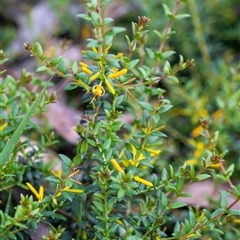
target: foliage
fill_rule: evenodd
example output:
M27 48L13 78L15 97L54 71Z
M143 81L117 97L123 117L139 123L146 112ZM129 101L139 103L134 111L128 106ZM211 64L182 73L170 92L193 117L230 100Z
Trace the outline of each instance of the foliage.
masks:
M237 157L239 138L238 122L240 105L238 69L233 58L231 64L210 58L204 40L199 50L205 62L195 62L191 57L194 47L187 50L191 60L184 60L182 49L172 48L171 44L182 38L178 32L182 21L190 21L190 15L181 10L187 3L193 16L195 6L189 1L168 1L162 4L165 15L163 21L166 27L149 29L150 19L142 15L132 23L132 34L122 36L125 28L114 25L114 19L103 15L110 1L106 0L98 1L85 1L86 13L80 13L76 16L92 24L92 36L86 40L86 49L82 51L83 60L69 64L62 56L49 57L39 42L33 44L25 42L24 47L31 55L40 60L41 64L36 71L40 73L48 73L51 77L47 82L40 78L23 70L20 78L16 79L2 70L1 98L0 159L1 199L5 200L4 209L0 210L1 223L0 228L0 236L4 239L29 239L42 223L47 223L50 229L43 239L196 239L203 237L214 239L238 239L240 233L236 226L240 212L234 209L240 200L240 184L234 182L231 178L238 175L240 170ZM43 161L46 148L57 144L52 132L41 133L45 123L40 121L49 104L55 104L57 99L56 93L49 94L48 90L53 76L68 79L69 83L65 87L66 91L78 91L82 93L82 101L86 106L81 120L75 129L79 136L76 153L72 158L60 153L61 169L55 170L50 164ZM190 206L182 199L193 197L186 190L191 184L211 178L215 184L228 183L228 189L221 191L219 201L215 202L214 208L201 208ZM201 29L194 14L193 22L196 38L203 39ZM18 203L14 205L12 198L15 188L21 189ZM150 9L156 4L153 0L145 10L151 16ZM122 49L114 48L120 39L124 43ZM5 54L1 51L1 65L7 61ZM35 146L29 139L38 139ZM155 39L153 44L148 43L147 39ZM177 33L172 30L176 22ZM125 116L131 116L131 120L127 122ZM228 202L228 196L232 197L232 202ZM223 237L228 228L227 238Z

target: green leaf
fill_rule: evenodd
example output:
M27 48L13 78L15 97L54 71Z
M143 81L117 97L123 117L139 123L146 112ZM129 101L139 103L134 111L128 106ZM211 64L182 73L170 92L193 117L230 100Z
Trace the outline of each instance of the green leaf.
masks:
M168 199L166 195L164 195L166 194L162 192L161 195L161 201L164 207L166 207L168 203Z
M47 66L40 66L42 67L38 67L36 70L36 72L38 72L45 71L49 69Z
M199 174L201 175L197 176L197 178L199 181L204 180L211 177L211 175L207 174Z
M147 102L139 101L141 102L138 102L141 107L142 105L143 109L145 109L150 111L154 111L155 110L152 104L151 104Z
M113 22L113 19L111 18L104 18L104 25L109 24L107 23Z
M77 166L81 164L83 160L82 154L79 154L75 156L72 161L73 161L73 163Z
M231 209L227 211L229 212L227 213L234 215L238 215L236 216L240 215L240 213L239 209Z
M216 210L211 214L211 218L214 218L222 213L222 209L220 208Z
M42 98L45 92L45 91L49 85L50 81L52 77L51 77L36 99L33 103L23 119L17 128L12 136L3 149L3 150L0 154L0 166L3 166L9 158L12 153L14 148L17 144L17 143L23 132L25 128L29 122L34 112Z
M112 127L112 131L116 132L120 129L123 124L123 122L121 121L117 121L113 123Z
M173 106L174 105L167 104L163 105L159 110L159 113L162 113L166 112L173 107Z
M183 193L179 194L179 197L193 197L193 195L189 193Z
M75 16L86 20L91 21L91 17L87 14L83 13L79 14L78 14Z
M38 55L39 55L40 58L43 57L43 51L42 47L38 41L34 46L34 47L33 51Z
M169 75L171 74L172 70L169 62L167 60L164 65L163 70L164 74Z
M62 154L57 155L60 157L62 161L66 166L71 167L72 163L72 160L66 156Z
M114 35L115 35L122 32L126 31L126 28L122 27L113 27L112 30Z
M55 66L59 64L62 59L62 56L59 56L55 57L55 58L51 60L50 65Z
M221 197L220 204L223 210L226 210L228 206L228 202L226 194L223 192L219 193L221 194Z
M108 139L104 142L103 147L104 150L109 150L109 149L111 145L111 139Z
M121 190L120 188L117 194L117 198L119 199L120 202L122 200L125 195L125 193L126 193L124 189L121 188Z
M97 146L95 141L91 140L92 139L87 139L88 143L91 145L96 147Z
M93 203L99 211L103 213L104 212L104 208L103 204L97 201L93 201Z
M190 211L189 214L189 221L192 228L194 228L196 224L196 219L194 213Z
M166 4L162 4L164 9L165 14L168 16L170 13L171 15L171 10L170 9Z
M240 184L237 186L231 185L231 187L235 195L239 198L240 198Z
M154 168L154 167L150 162L145 160L141 160L140 163L140 165L152 168Z
M137 65L140 60L138 59L134 59L136 60L132 60L132 61L128 63L126 68L129 70L133 68Z
M62 60L59 64L57 70L58 68L58 72L59 71L63 74L65 74L67 70L66 64L64 60Z
M181 19L189 17L191 17L191 15L189 14L179 14L175 15L176 20L177 19Z
M9 230L6 234L7 239L12 240L10 239L17 240L16 236L11 232Z
M129 141L137 150L140 150L141 148L141 146L139 142L134 139L130 138Z
M83 140L85 141L82 141L80 149L80 153L87 153L88 149L88 144L87 140Z
M189 176L190 174L190 179L193 179L195 176L195 169L193 165L194 164L190 164L190 171Z
M167 78L168 79L173 81L177 83L179 82L178 78L173 75L168 75Z
M175 51L167 51L162 53L162 58L165 59L173 55L174 53L175 55Z
M79 68L78 67L78 63L76 62L74 62L71 67L71 70L74 71L72 72L76 74L78 72Z
M141 73L141 74L144 80L145 79L148 77L148 73L146 72L144 68L140 67L138 68Z
M62 180L54 176L50 176L46 178L47 181L59 184L62 183Z
M92 11L90 15L91 15L92 23L93 23L95 27L100 27L102 23L102 18L100 14L96 12L94 12Z
M77 84L70 82L72 83L67 84L64 89L66 91L72 90L77 88L79 86Z
M187 205L186 203L182 202L175 202L170 205L170 209L175 209L183 207Z

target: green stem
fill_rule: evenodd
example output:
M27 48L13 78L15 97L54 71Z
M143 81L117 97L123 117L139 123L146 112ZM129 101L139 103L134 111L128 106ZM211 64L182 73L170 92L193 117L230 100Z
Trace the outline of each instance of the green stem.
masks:
M167 36L171 28L173 22L173 18L169 19L169 20L164 33L163 40L162 40L158 50L159 53L162 53L163 51L164 46L167 39ZM179 1L177 1L172 12L173 17L175 15L176 15L177 12L181 2ZM156 60L154 67L154 68L153 72L156 73L158 64L158 60Z
M78 218L78 222L82 222L83 207L83 200L80 196L79 203ZM76 240L79 240L81 236L81 227L78 227L77 233L76 236Z

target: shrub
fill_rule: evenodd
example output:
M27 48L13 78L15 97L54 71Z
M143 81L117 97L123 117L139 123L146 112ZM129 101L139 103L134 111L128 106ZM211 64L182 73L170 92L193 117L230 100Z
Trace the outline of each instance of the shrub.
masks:
M239 94L230 90L239 88L235 67L229 69L223 62L217 63L221 70L221 75L207 70L203 73L209 80L203 84L193 80L196 72L193 59L187 60L170 47L170 39L178 39L179 34L172 31L173 23L180 22L186 18L190 21L189 14L178 13L179 7L185 5L185 1L174 1L163 5L167 27L162 31L156 29L149 31L149 18L142 16L138 17L137 22L132 22L132 35L121 36L125 28L114 25L114 20L104 15L104 10L110 1L93 1L85 1L87 11L76 16L92 24L92 36L87 39L86 49L82 51L83 60L69 64L62 56L49 57L39 43L32 44L25 42L23 47L43 64L35 71L48 73L51 77L45 81L23 70L20 80L1 72L3 79L1 87L1 151L0 155L1 197L4 201L4 210L0 211L1 218L0 235L2 239L29 239L40 235L45 239L197 239L204 237L211 239L237 239L240 233L236 226L239 213L235 208L240 198L240 185L235 183L229 178L240 171L229 158L229 164L225 163L229 156L236 157L236 147L228 145L235 140L234 134L227 139L232 126L238 126ZM42 154L51 146L57 144L53 133L47 131L43 134L41 119L49 104L56 104L57 98L56 93L48 94L52 76L68 79L69 83L65 87L66 91L79 90L82 94L82 101L86 107L79 123L75 129L79 136L76 153L72 158L60 153L61 168L57 170L49 163L42 161L47 156ZM227 183L228 187L220 193L219 201L214 200L214 206L206 208L188 205L184 199L192 197L192 193L187 192L187 187L199 182L203 188L205 179L211 179L216 184ZM111 51L120 39L127 42L119 52ZM159 47L149 45L146 39L154 37L160 42ZM203 45L202 53L208 60L207 64L212 64ZM15 192L21 192L17 204L13 200ZM1 50L1 64L8 60ZM224 85L224 91L218 93L219 85ZM35 145L29 139L39 139ZM41 89L39 92L27 89ZM228 76L233 81L225 81ZM186 69L189 74L183 75ZM207 103L214 103L213 107ZM44 230L39 230L42 225ZM190 3L190 9L194 9ZM228 201L230 195L232 200Z

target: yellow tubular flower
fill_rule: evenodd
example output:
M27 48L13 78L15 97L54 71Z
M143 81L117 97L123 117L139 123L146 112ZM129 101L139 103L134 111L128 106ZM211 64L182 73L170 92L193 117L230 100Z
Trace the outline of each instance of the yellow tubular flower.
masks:
M190 159L186 160L186 165L189 166L191 165L189 164L196 165L197 165L198 161L197 159Z
M83 193L83 190L77 189L71 189L69 188L71 187L67 186L61 191L64 191L74 193Z
M83 67L83 66L85 67L89 66L87 64L83 62L79 62L79 65Z
M60 170L62 169L58 170L58 172L56 172L52 170L51 171L52 174L56 177L62 180L61 174L62 176L62 170Z
M99 77L100 73L100 72L101 71L97 72L89 78L90 81L94 81L95 80Z
M189 233L188 238L192 238L196 236L196 234L192 234L194 233L190 234Z
M119 53L113 58L118 59L120 59L123 55L123 53Z
M57 201L56 198L52 197L52 200L55 205L57 205Z
M8 123L7 122L3 123L0 127L0 131L3 131L8 125Z
M109 74L108 77L111 78L117 78L127 73L128 70L126 69L122 69L122 70L115 73Z
M202 126L200 124L199 126L192 130L191 134L193 138L194 137L195 138L199 136L202 131L204 130Z
M148 148L145 148L145 150L147 150L151 155L152 156L159 155L161 151L162 150L156 150Z
M92 74L92 71L86 67L84 66L82 66L82 71L89 75Z
M98 53L97 49L94 47L92 47L93 52Z
M135 159L136 152L136 148L132 145L131 144L132 152L132 153Z
M223 112L221 109L219 109L215 111L212 115L213 120L217 120L222 116Z
M150 182L144 179L137 176L134 176L134 180L147 186L152 187L153 187L153 184Z
M39 194L34 187L29 183L26 183L27 187L31 190L38 200L40 203L43 199L44 194L44 190L43 186L40 186L39 190Z
M124 171L121 167L117 162L115 159L112 159L110 160L114 167L119 173L124 174Z
M111 48L112 44L111 42L109 45L109 47L108 45L105 49L105 53L108 53L108 50Z
M108 80L109 79L105 78L105 83L108 89L111 94L115 95L115 90L111 84Z

